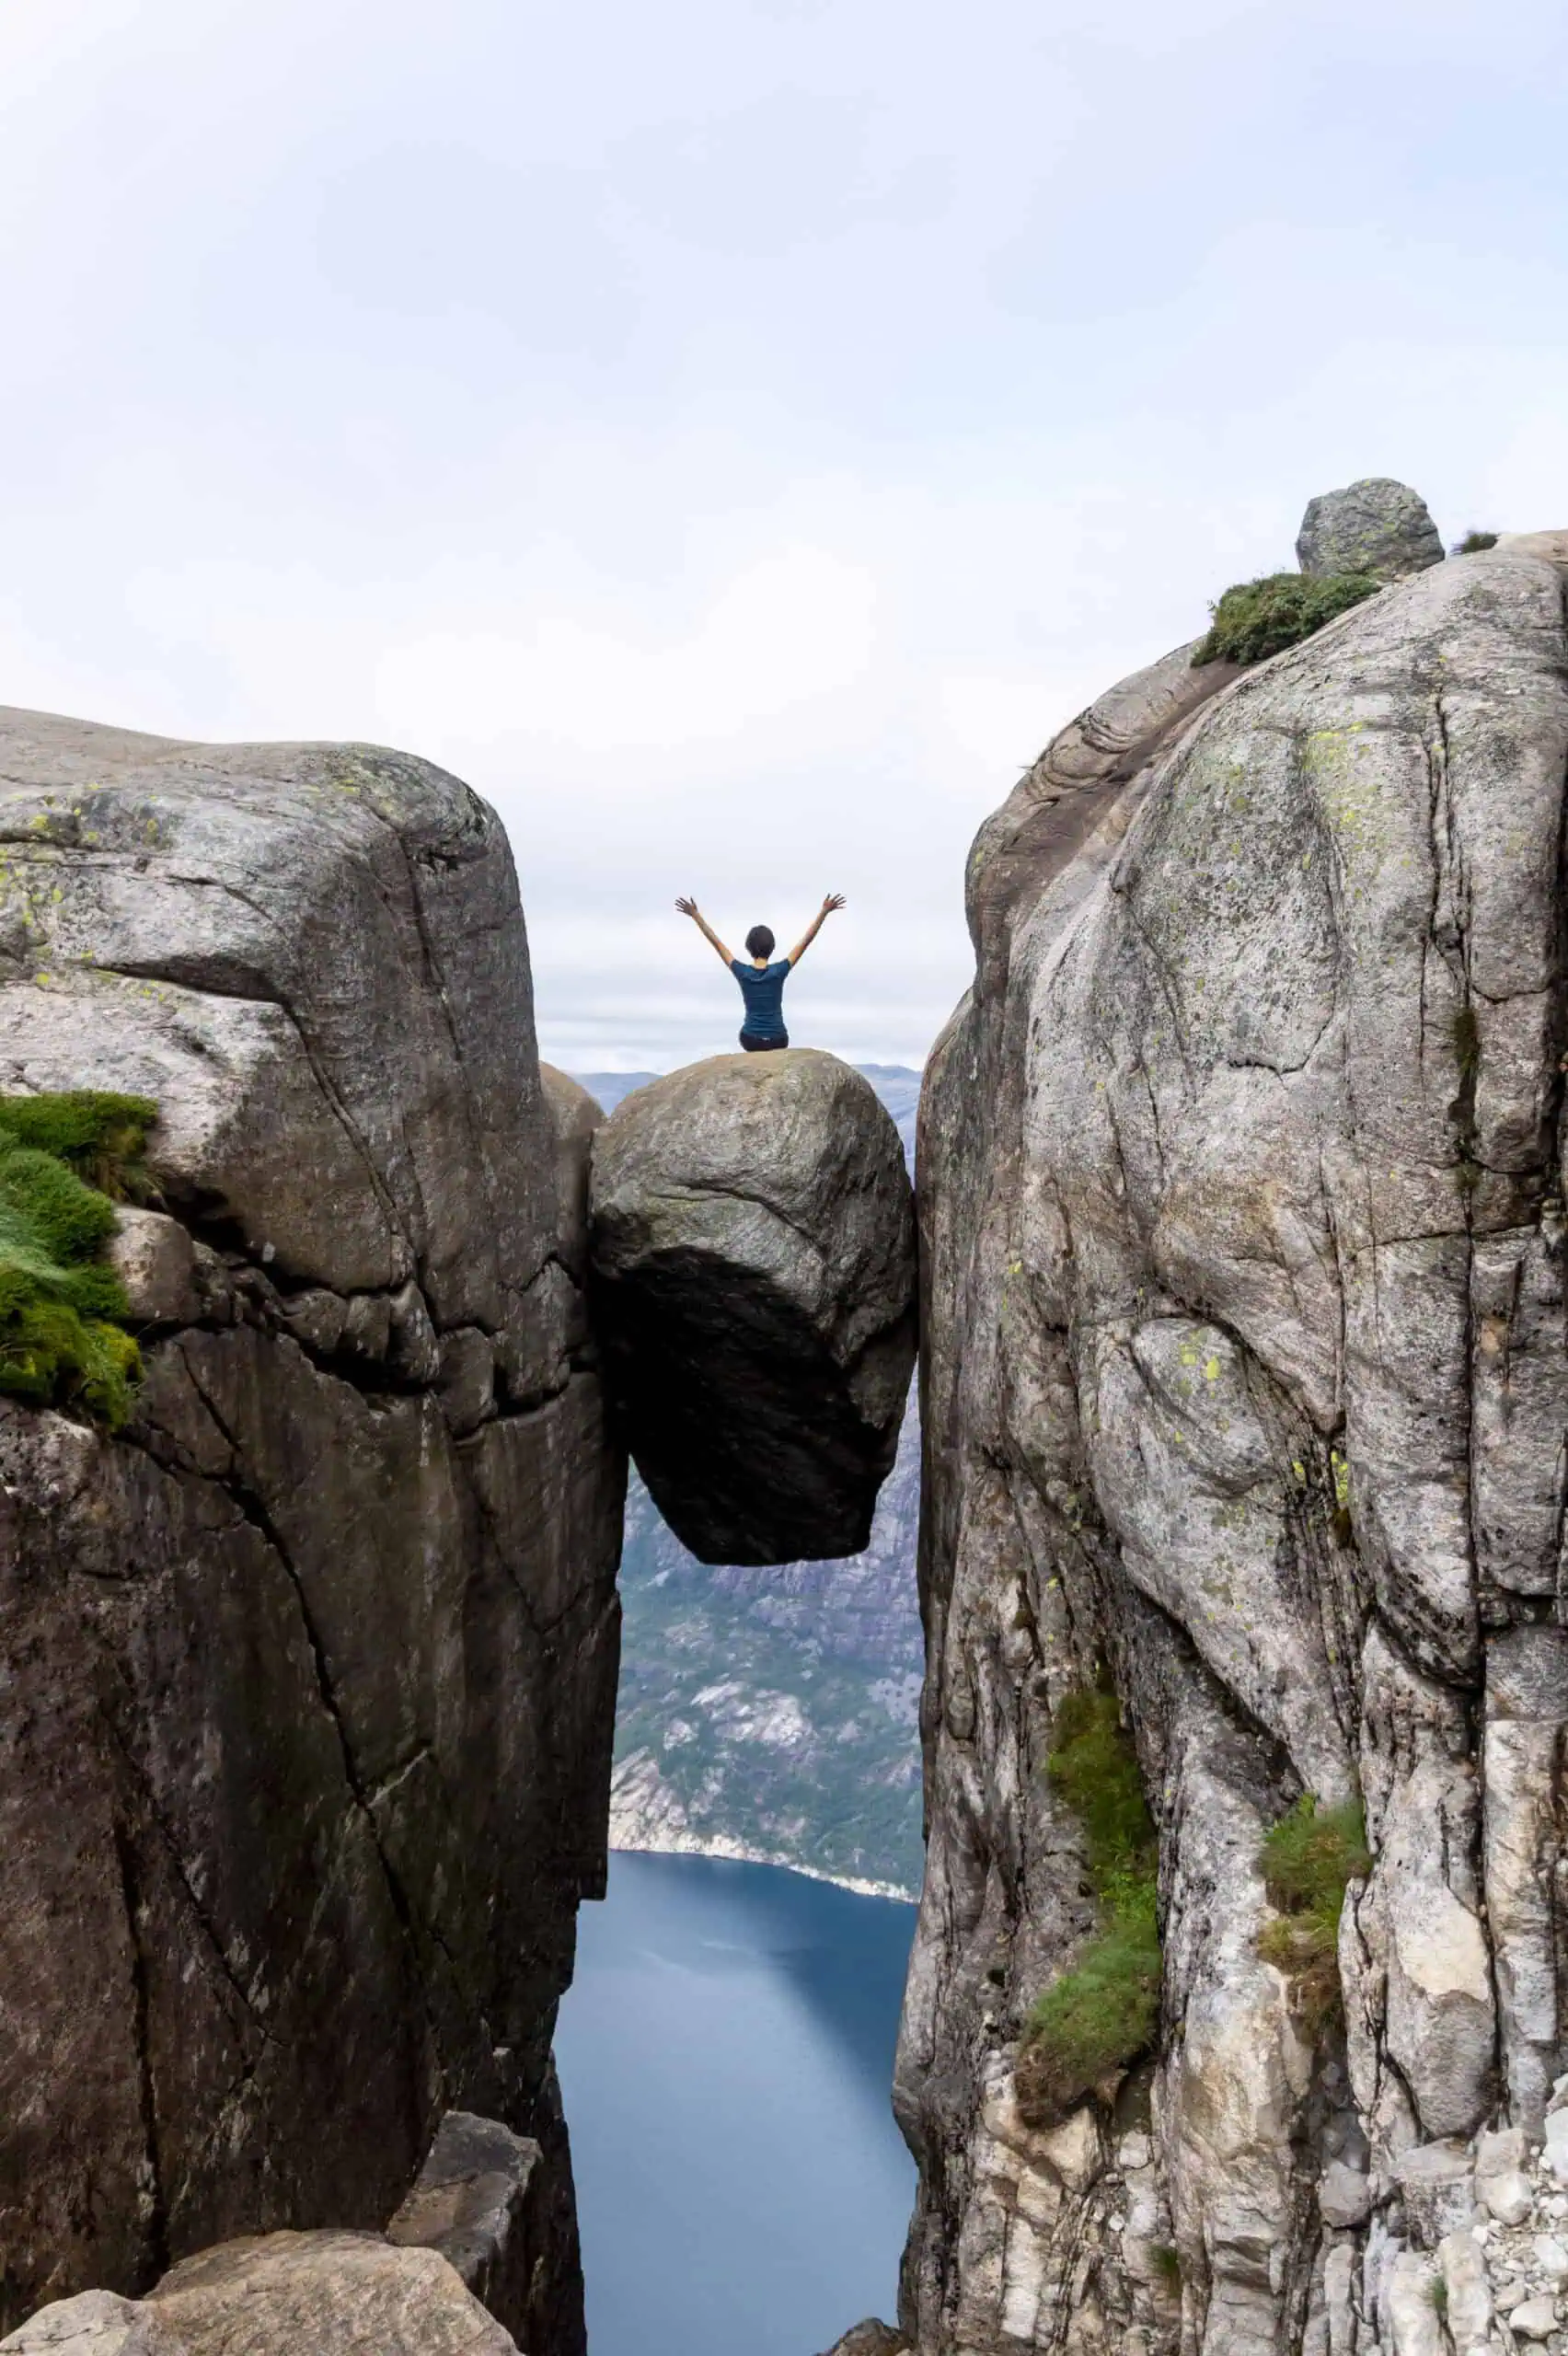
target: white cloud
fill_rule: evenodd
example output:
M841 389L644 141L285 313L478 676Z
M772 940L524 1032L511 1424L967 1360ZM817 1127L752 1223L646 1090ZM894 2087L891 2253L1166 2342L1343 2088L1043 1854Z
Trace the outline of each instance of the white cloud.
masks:
M466 733L500 739L517 731L584 755L687 752L705 764L709 747L740 738L745 732L860 679L870 661L876 583L870 572L810 547L787 547L756 560L723 583L689 634L671 635L653 625L640 641L567 615L518 614L510 629L433 634L390 647L376 667L376 701L393 733L409 742L432 741L461 712Z
M692 889L735 930L763 916L783 935L832 887L851 900L790 987L799 1026L878 1060L917 1057L969 977L961 879L968 839L1052 731L1113 679L1193 633L1227 582L1285 562L1306 497L1354 474L1387 469L1421 486L1445 530L1568 522L1568 448L1555 391L1568 376L1568 192L1556 167L1568 17L1547 0L1134 0L1110 13L1088 0L977 0L961 20L937 0L691 0L551 11L492 0L279 0L261 12L239 0L14 0L0 18L0 284L8 349L0 391L0 695L175 734L380 737L443 760L491 798L511 827L528 906L542 1034L568 1061L641 1067L726 1043L732 987L669 907Z

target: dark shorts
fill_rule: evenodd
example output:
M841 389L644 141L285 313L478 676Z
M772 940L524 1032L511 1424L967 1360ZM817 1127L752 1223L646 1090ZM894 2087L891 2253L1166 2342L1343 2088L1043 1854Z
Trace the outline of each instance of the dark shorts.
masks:
M787 1033L778 1036L759 1036L743 1030L739 1034L739 1044L746 1052L759 1052L787 1048L790 1043Z

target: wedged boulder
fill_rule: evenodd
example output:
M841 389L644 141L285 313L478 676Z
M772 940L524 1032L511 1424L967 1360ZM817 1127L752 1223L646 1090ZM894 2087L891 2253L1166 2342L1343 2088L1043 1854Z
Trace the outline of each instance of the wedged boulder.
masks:
M1367 572L1386 581L1401 578L1442 562L1445 553L1440 535L1424 500L1412 488L1390 479L1370 478L1310 500L1296 544L1301 572L1314 576Z
M548 1115L534 1042L526 940L509 846L496 816L459 781L409 756L360 745L189 745L34 714L0 711L0 1092L112 1089L156 1102L149 1156L162 1200L125 1213L116 1249L146 1369L133 1421L114 1438L76 1414L0 1399L0 2331L39 2303L95 2284L138 2292L173 2256L274 2226L382 2226L452 2108L496 2118L543 2150L529 2204L540 2222L535 2341L580 2345L575 2235L549 2042L555 2004L570 1976L578 1897L602 1888L617 1662L616 1588L624 1472L582 1343L585 1235L557 1172L582 1170L583 1141Z
M540 2173L541 2152L537 2142L516 2135L497 2121L454 2110L445 2115L417 2180L386 2226L387 2239L398 2246L432 2248L455 2269L465 2285L492 2316L525 2333L537 2238L530 2211L530 2194Z
M594 1137L592 1202L594 1311L613 1403L647 1487L681 1542L707 1563L753 1565L852 1555L867 1544L877 1491L893 1463L915 1349L913 1202L896 1127L867 1080L834 1057L812 1049L720 1057L674 1073L628 1097Z
M173 2269L146 2298L136 2302L97 2290L44 2307L0 2346L7 2356L302 2356L306 2350L327 2356L516 2356L517 2344L469 2292L447 2259L431 2248L394 2247L377 2235L323 2230L236 2240L202 2252Z

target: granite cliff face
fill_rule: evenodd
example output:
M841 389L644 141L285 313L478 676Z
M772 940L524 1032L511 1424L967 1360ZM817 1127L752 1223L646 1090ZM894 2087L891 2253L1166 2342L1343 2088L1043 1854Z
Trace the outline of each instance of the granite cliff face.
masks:
M1056 742L978 838L968 882L978 977L928 1066L920 1142L928 1873L898 2059L897 2106L923 2172L900 2320L924 2356L1023 2350L1350 2356L1488 2344L1466 2290L1489 2231L1452 2258L1461 2295L1447 2339L1430 2251L1472 2221L1479 2133L1506 2125L1539 2140L1564 2056L1563 1510L1568 1489L1562 1139L1568 658L1564 578L1550 537L1421 570L1244 676L1174 654L1116 688ZM1031 2008L1083 1955L1098 1916L1084 1825L1043 1771L1064 1700L1105 1680L1118 1696L1159 1835L1159 2019L1147 2063L1054 2116L1020 2096L1017 2065ZM1339 1929L1343 2018L1273 1960L1262 1841L1302 1798L1364 1810L1371 1871L1351 1879Z
M146 1363L135 1419L116 1438L73 1415L0 1402L0 1609L6 1681L0 1775L0 2330L41 2301L90 2286L133 2293L203 2244L276 2226L380 2227L408 2188L443 2113L455 2106L505 2123L541 2144L531 2227L539 2254L515 2328L529 2346L570 2350L582 2338L570 2181L549 2051L555 2004L570 1976L576 1901L601 1889L616 1674L622 1456L605 1434L582 1309L586 1143L569 1082L548 1107L535 1052L526 945L510 852L495 816L459 782L414 759L357 746L200 747L10 711L0 718L0 1091L113 1088L156 1100L151 1153L163 1207L126 1215L118 1248Z

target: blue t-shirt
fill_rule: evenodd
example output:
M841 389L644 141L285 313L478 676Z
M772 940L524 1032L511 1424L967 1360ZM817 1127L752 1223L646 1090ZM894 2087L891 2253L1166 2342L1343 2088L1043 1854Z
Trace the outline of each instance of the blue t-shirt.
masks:
M782 1015L782 989L791 969L789 959L774 962L760 969L749 962L732 958L730 968L739 983L744 1002L744 1034L759 1038L779 1038L787 1035Z

